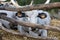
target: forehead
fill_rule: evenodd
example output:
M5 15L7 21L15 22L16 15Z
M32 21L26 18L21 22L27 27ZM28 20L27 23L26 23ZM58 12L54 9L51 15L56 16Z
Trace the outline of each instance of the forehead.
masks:
M31 16L36 15L34 16L38 15L38 11L37 10L34 10L30 11L26 11L25 14L29 16Z

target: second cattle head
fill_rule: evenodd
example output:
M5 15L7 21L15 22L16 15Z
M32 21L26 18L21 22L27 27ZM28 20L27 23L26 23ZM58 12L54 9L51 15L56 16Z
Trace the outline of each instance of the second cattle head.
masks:
M51 20L49 13L47 11L43 11L43 10L32 10L32 11L26 11L25 14L28 15L28 18L30 18L30 20L29 20L31 23L37 23L37 21L40 21L40 23L44 23L44 22L47 22L47 24L50 24L50 20ZM38 20L39 19L39 20ZM42 21L42 22L41 22Z

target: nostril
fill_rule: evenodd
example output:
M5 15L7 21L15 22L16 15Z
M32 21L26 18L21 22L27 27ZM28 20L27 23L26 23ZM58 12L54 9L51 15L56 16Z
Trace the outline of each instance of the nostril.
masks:
M35 31L36 29L37 28L32 28L31 32L32 31Z
M29 33L29 31L25 31L28 33Z
M40 36L41 36L41 34L37 35Z

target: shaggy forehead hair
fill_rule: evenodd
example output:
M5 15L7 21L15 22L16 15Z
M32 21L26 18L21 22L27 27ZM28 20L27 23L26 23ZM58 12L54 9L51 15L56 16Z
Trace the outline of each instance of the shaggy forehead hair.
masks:
M35 18L38 14L38 11L37 10L33 10L31 11L27 11L24 13L30 17L34 16Z

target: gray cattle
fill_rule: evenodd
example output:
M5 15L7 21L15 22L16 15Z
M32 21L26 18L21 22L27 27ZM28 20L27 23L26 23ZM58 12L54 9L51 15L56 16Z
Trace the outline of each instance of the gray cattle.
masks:
M7 17L14 18L18 21L23 21L32 23L36 24L45 25L49 25L50 24L50 20L51 20L50 16L48 12L42 10L38 10L26 11L21 15L24 15L20 17L16 15L17 12L8 11L2 10L1 9L0 13L5 12L3 13L7 13ZM17 27L19 32L22 34L29 35L34 36L32 37L42 36L43 37L47 37L47 30L35 28L27 27L22 26L20 25L16 25L19 27ZM10 22L0 19L3 24L8 28L10 29L9 22L10 24ZM41 14L45 14L46 16L46 17L42 19L43 18L39 17ZM26 15L28 16L25 16Z
M4 10L0 10L0 14L3 14L3 16L5 12L6 16L6 17L13 18L15 13L16 13L16 12ZM8 24L11 22L1 19L0 20L0 21L6 28L10 29L10 25Z
M27 11L27 12L25 12L29 17L28 17L29 22L31 22L31 23L40 24L40 25L49 25L50 24L50 21L51 19L49 13L45 11L42 10L33 10L33 11ZM38 29L38 28L30 28L30 31L29 32L30 35L34 36L34 37L41 36L41 37L47 37L47 30L44 30L44 29ZM47 16L43 20L42 18L38 17L39 14L43 14ZM32 29L34 29L32 30ZM34 30L34 31L33 31Z

